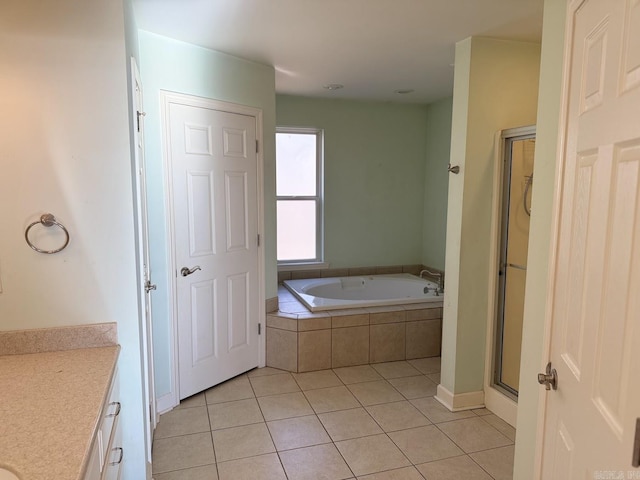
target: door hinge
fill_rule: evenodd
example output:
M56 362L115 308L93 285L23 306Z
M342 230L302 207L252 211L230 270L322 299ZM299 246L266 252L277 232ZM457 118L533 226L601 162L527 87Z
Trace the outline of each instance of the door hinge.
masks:
M258 323L258 335L261 335L261 323Z
M257 246L260 247L261 243L261 238L259 233L257 236Z
M255 143L256 145L256 153L259 153L259 142L257 139Z
M137 111L137 131L139 132L141 131L140 126L140 118L145 116L147 112L143 112Z

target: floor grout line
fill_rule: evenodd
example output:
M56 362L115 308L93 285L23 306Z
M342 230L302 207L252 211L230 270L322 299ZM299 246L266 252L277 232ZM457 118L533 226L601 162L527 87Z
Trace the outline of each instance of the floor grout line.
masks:
M414 398L409 398L410 393L404 394L392 384L390 380L415 377L416 379L421 377L433 383L428 376L439 372L424 373L416 368L411 362L405 361L417 370L418 374L400 376L386 377L374 366L368 365L382 378L346 383L332 368L320 371L330 371L337 378L339 385L326 386L302 389L304 383L299 376L298 380L291 372L270 371L264 375L251 375L245 374L253 396L249 398L242 398L209 404L207 399L206 390L202 392L205 405L195 405L183 407L185 409L204 407L207 415L208 427L213 449L214 461L216 472L220 478L219 464L225 462L219 462L214 441L214 432L232 429L244 426L263 424L267 430L271 442L275 451L264 454L253 455L227 461L241 460L258 457L275 453L286 478L290 478L282 460L281 453L325 445L332 445L353 476L353 478L357 478L352 468L337 445L339 443L377 436L384 435L401 454L404 459L408 462L408 466L392 468L371 473L379 473L406 468L412 468L423 478L423 474L418 470L417 465L435 462L445 459L439 459L415 464L392 438L390 434L433 426L450 441L463 452L459 457L467 457L483 472L493 478L491 474L480 465L471 455L477 453L513 446L514 442L504 433L477 413L473 412L473 416L436 423L431 420L428 415L415 406L412 402L424 398L433 398L433 395L422 396ZM314 417L328 438L328 442L279 450L272 432L269 426L269 422L293 419L304 417ZM459 421L472 419L481 418L484 423L510 443L506 445L488 448L472 452L467 452L438 425ZM335 441L329 433L325 424L320 420L320 415L362 409L368 420L372 421L382 432L362 435ZM248 424L230 426L222 428L214 429L211 423L211 416L210 407L250 399L254 400L258 407L262 420ZM419 415L429 422L429 424L395 430L385 431L382 424L372 415L368 408L392 404L404 402L413 407ZM311 408L311 413L267 421L263 407L259 402L260 398L284 395L293 393L301 393L305 401ZM313 405L307 392L309 392L346 386L346 391L355 399L357 406L342 408L319 413ZM353 393L350 386L381 381L401 398L399 399L366 405ZM286 374L298 389L294 392L274 393L258 397L252 379L269 377ZM180 435L162 437L162 439L181 437L204 432L190 432ZM193 466L154 474L159 475L198 467Z

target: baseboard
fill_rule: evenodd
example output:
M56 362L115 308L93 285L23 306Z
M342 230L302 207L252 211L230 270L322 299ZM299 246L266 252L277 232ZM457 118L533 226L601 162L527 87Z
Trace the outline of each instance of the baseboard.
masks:
M515 428L517 419L517 409L518 407L516 402L507 396L503 394L498 390L489 386L485 388L485 402L486 408L490 410L500 418Z
M484 392L482 391L468 392L457 394L452 393L441 384L437 385L437 393L434 398L452 412L475 409L484 407Z
M156 403L157 413L160 415L167 412L171 410L176 406L174 402L175 402L174 397L172 393L168 393L156 399Z

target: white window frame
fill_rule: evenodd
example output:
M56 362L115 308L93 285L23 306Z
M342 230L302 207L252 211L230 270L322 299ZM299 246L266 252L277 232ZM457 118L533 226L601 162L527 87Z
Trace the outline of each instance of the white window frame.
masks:
M281 201L316 201L316 254L315 258L305 259L277 260L277 266L285 268L299 266L317 266L322 267L326 266L324 260L324 170L323 166L324 162L324 130L312 127L300 127L278 126L276 129L276 134L280 133L301 134L312 134L316 136L316 196L282 196L276 195L276 202Z

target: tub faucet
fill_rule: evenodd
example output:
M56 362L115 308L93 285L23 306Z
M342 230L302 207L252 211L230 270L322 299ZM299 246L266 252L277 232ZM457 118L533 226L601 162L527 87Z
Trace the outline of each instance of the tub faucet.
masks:
M420 272L419 277L422 278L425 273L433 277L437 278L438 287L436 291L436 294L440 293L444 293L444 280L443 273L439 272L433 272L425 269Z

